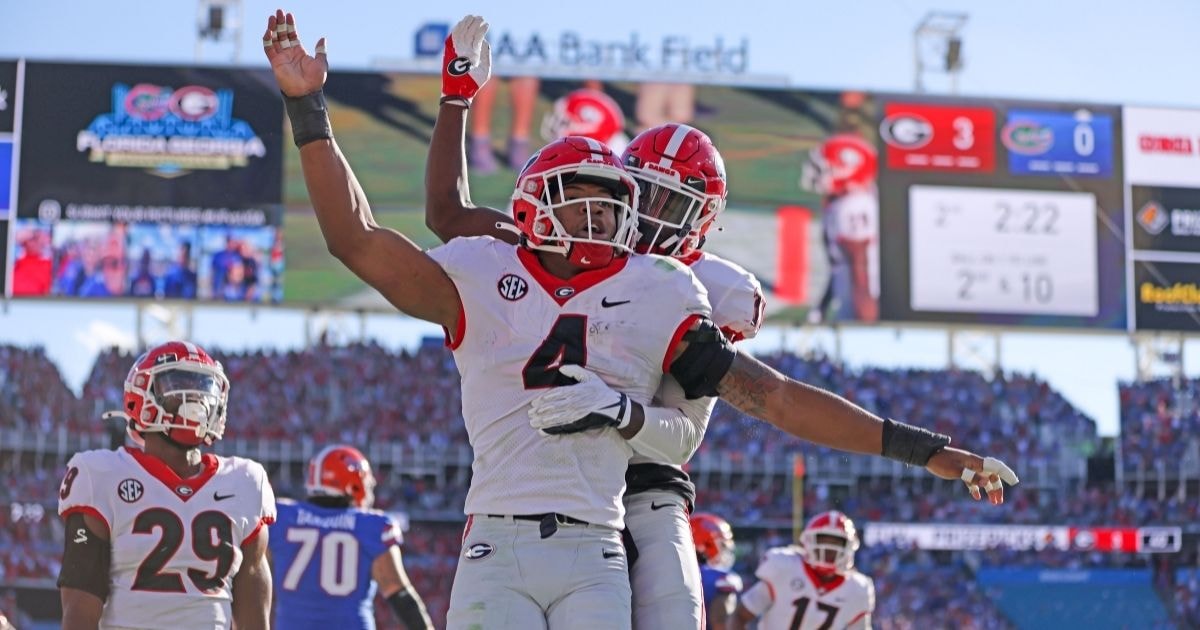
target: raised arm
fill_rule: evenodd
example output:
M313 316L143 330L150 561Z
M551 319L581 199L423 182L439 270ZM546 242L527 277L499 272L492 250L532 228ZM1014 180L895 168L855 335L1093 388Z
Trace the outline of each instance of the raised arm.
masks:
M314 56L309 56L300 42L292 14L279 11L269 18L263 41L266 54L283 95L301 160L306 186L329 251L361 279L377 290L398 309L412 316L439 324L450 330L457 329L459 301L456 288L443 269L418 246L399 232L379 226L373 218L369 204L348 163L333 139L322 90L328 69L324 37L318 41Z
M459 236L490 235L516 245L518 236L515 232L497 227L497 223L512 224L511 217L496 209L474 205L471 200L465 151L466 119L471 100L489 78L491 59L490 47L485 37L489 25L480 17L468 15L455 26L445 43L442 74L442 97L429 150L425 179L426 191L426 225L444 242Z
M755 358L735 349L710 322L702 320L692 327L675 350L670 370L690 397L717 395L743 412L767 422L788 433L809 441L843 451L883 456L926 468L932 473L944 479L963 479L975 499L981 498L980 488L985 489L993 505L1003 503L1003 483L1018 483L1017 476L1002 461L947 446L951 438L898 422L881 418L837 395L787 377Z

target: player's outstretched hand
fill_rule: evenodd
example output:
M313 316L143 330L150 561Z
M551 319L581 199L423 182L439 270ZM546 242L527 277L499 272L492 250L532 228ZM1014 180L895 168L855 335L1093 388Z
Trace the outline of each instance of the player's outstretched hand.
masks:
M442 72L442 101L468 106L475 95L490 77L491 63L491 55L490 46L485 38L488 28L487 22L480 16L467 15L455 25L445 41Z
M1019 484L1019 479L1013 470L1001 460L991 457L983 457L961 449L947 447L931 457L925 468L935 475L944 479L963 479L975 501L982 499L981 488L986 491L989 501L994 505L1002 504L1004 500L1004 484L1013 485Z
M325 38L319 39L315 49L315 56L310 56L301 43L292 14L278 9L275 14L269 17L263 40L264 51L270 63L276 80L281 91L288 97L299 97L320 90L325 82L328 70Z
M577 432L608 426L623 428L628 424L632 414L632 403L626 395L614 390L592 372L578 365L567 364L559 368L560 373L577 381L574 385L553 387L531 401L530 425L545 435L557 435Z

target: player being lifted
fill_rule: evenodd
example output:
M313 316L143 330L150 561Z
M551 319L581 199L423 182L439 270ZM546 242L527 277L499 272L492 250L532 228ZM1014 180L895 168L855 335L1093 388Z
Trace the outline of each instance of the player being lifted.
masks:
M302 503L284 499L278 501L278 518L269 547L276 590L276 626L282 628L356 628L371 630L375 628L373 601L378 590L408 630L433 629L423 603L403 569L400 547L402 535L399 523L385 513L372 509L376 480L366 456L352 446L338 445L322 449L309 463L305 486L307 497Z
M799 545L775 548L767 551L756 570L759 581L743 594L734 627L758 619L757 628L764 630L870 629L875 603L874 585L872 580L854 568L854 555L860 544L856 529L850 518L838 511L826 511L811 518L800 535Z
M641 235L636 251L671 256L688 266L709 293L713 321L731 340L754 337L761 323L764 305L759 282L740 266L701 250L708 231L724 206L727 192L724 162L708 136L687 125L667 124L645 130L626 146L622 161L639 186L638 216ZM660 443L648 442L650 432L634 441L636 452L626 475L626 545L630 552L635 628L699 627L704 605L699 567L692 552L688 514L694 506L695 488L681 467L691 456L703 436L716 398L688 401L677 382L668 376L655 396L656 414L673 414L678 420L664 426L678 427L681 432L663 434L667 439ZM427 223L444 242L456 237L489 235L517 245L519 236L511 217L488 208L474 207L459 191L459 182L466 182L465 162L446 158L460 151L465 121L460 105L446 104L438 116L427 174ZM533 402L541 422L570 422L591 413L595 404L595 387L572 387ZM481 48L486 26L480 18L468 17L458 24L447 42L448 52L457 42L468 49ZM573 367L562 372L574 376Z
M449 611L449 628L582 627L628 628L631 622L630 589L620 539L625 467L638 434L660 432L677 417L660 417L647 407L666 371L672 374L688 397L721 396L737 407L798 436L849 452L878 453L924 467L945 478L964 478L976 498L985 486L993 503L1002 502L1001 472L1010 483L1017 480L1002 463L947 446L949 438L873 415L832 394L788 379L755 359L735 351L712 323L705 292L687 267L668 258L633 255L638 187L609 149L592 140L566 138L536 152L518 178L513 204L514 219L522 238L518 247L490 237L458 239L426 253L398 232L378 227L363 193L333 139L322 91L328 67L322 40L311 57L300 44L293 18L280 11L269 19L264 44L289 115L311 200L330 251L401 311L444 326L462 378L463 413L475 457L465 509L469 517ZM477 49L473 59L455 54L456 46L447 51L442 113L467 106L488 70ZM546 388L573 389L590 392L595 412L581 419L548 421L532 402ZM429 166L461 174L461 128L436 128L433 143L458 149L432 158L450 162ZM465 195L464 179L449 187ZM429 189L431 199L446 194L443 189ZM544 396L541 403L553 407L554 397Z
M735 561L733 532L729 524L721 517L707 513L696 513L690 517L691 531L700 568L707 630L725 630L729 628L737 607L738 598L743 588L742 578L731 570Z
M266 557L268 525L275 519L275 499L263 467L252 460L201 453L201 446L210 446L224 434L229 383L220 364L190 342L174 341L154 347L137 359L125 380L122 415L126 416L130 433L144 447L79 452L71 458L59 492L59 512L65 520L65 548L58 583L61 593L64 629L127 628L230 628L234 622L240 630L268 628L272 578Z

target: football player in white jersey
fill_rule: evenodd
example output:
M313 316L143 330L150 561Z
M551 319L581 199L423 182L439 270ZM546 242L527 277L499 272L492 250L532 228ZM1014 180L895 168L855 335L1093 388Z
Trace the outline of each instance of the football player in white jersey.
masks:
M646 130L629 143L621 160L639 184L638 216L641 235L636 251L670 256L689 266L709 293L713 321L730 340L755 337L762 321L764 303L760 285L754 276L736 264L701 250L707 233L726 201L726 179L723 159L707 135L691 126L670 123ZM675 434L664 449L641 438L626 474L626 545L629 552L634 611L633 628L700 627L704 604L700 567L693 552L689 514L694 507L695 489L681 466L693 453L705 431L716 399L712 397L689 401L676 381L667 375L655 397L656 415L672 414L691 423L684 442ZM444 242L457 237L488 235L517 244L512 217L495 210L466 207L456 192L431 198L427 204L427 222ZM569 419L577 418L591 411L589 394L580 388L578 400L561 399L552 414ZM430 167L427 185L430 190L441 190L465 177L457 172ZM439 119L438 130L464 121L452 111ZM435 139L430 164L439 164L440 143Z
M59 492L59 513L65 520L65 548L58 582L63 606L63 628L230 628L235 621L239 629L267 629L271 602L271 573L266 557L267 527L275 519L275 499L265 471L259 463L238 457L222 457L199 450L223 437L229 384L221 365L193 343L174 340L152 348L136 360L125 381L122 415L127 418L130 435L143 447L79 452L71 458Z
M835 395L789 379L754 358L736 351L712 322L706 292L686 265L665 257L633 255L638 187L610 150L592 139L566 137L538 151L521 171L513 196L513 218L520 235L518 246L490 237L461 238L426 253L399 232L379 227L348 163L335 144L322 89L329 68L323 39L310 57L300 42L293 17L280 11L269 18L263 44L285 103L314 210L330 252L401 311L444 327L462 378L464 420L474 452L473 475L465 506L468 520L447 623L451 628L630 627L632 614L626 561L618 536L624 520L624 470L641 435L675 435L677 450L695 449L694 428L679 410L661 416L648 407L666 372L672 375L688 398L720 396L743 411L816 443L852 452L880 454L926 468L943 478L963 478L977 500L985 488L993 505L1003 501L1002 477L1011 484L1017 479L1002 462L948 446L949 437L876 416ZM490 69L482 19L470 16L453 29L444 59L441 113L459 123ZM450 150L431 151L426 191L430 200L454 196L471 209L463 168L462 127L438 122L432 144ZM571 419L560 414L561 400L578 407L585 397L594 413Z
M871 578L854 569L854 555L861 543L852 520L840 511L826 511L811 518L800 536L799 545L775 548L767 551L756 570L759 581L742 595L737 620L745 624L757 618L759 630L869 630L875 605L874 585Z

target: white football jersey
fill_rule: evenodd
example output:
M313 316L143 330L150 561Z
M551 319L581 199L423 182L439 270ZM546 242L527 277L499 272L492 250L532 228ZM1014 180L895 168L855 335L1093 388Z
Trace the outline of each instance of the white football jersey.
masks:
M762 324L765 304L760 283L754 275L740 266L719 256L701 251L695 259L689 263L689 267L706 290L712 310L712 320L730 340L737 341L755 337ZM707 398L688 401L680 385L669 375L664 378L653 404L663 407L678 407L687 411L687 415L702 436L706 430L716 398ZM660 463L674 466L636 452L630 463Z
M462 410L474 455L472 480L464 506L467 514L520 514L557 512L585 521L622 529L624 475L632 449L613 427L561 436L544 436L530 426L528 413L532 399L549 387L574 384L556 369L566 363L582 364L614 388L647 405L660 385L672 349L693 320L711 316L705 290L683 263L659 256L629 256L601 270L587 271L568 281L550 275L532 252L489 237L457 238L428 252L455 282L464 309L459 329L448 336L462 380Z
M203 471L195 477L180 479L163 461L128 447L117 450L93 450L74 454L60 488L59 513L64 517L74 512L89 513L108 524L112 551L110 595L103 609L101 628L231 628L232 577L238 573L243 557L241 546L259 533L261 527L275 521L275 498L264 469L259 463L239 457L202 456ZM69 530L65 536L80 535Z
M877 241L879 237L879 206L877 196L873 191L856 191L832 199L825 208L827 215L825 223L831 241L843 240L852 241Z
M800 548L795 546L769 549L755 572L760 581L740 598L742 605L759 617L758 628L762 630L839 630L855 626L867 627L864 622L870 618L875 606L874 584L870 578L853 569L829 583L818 583L806 568Z

